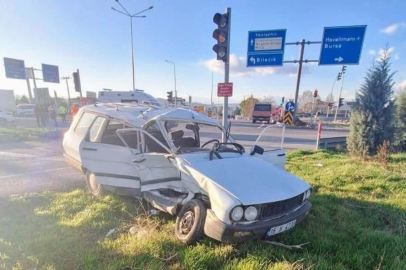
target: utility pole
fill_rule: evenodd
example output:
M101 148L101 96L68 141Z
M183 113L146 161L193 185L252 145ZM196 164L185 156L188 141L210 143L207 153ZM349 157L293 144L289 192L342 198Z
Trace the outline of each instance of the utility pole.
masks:
M61 79L66 81L67 90L68 98L68 102L70 108L71 105L71 101L69 89L68 80L69 79L71 78L69 76L65 76L61 78Z
M37 88L35 75L34 70L34 69L35 68L31 67L32 74L34 86L34 90L35 89Z
M30 82L28 77L26 77L27 87L28 88L29 100L30 104L33 104L33 99L31 89Z
M301 39L303 40L300 43L300 50L299 63L297 75L296 89L295 94L295 101L294 101L296 108L298 107L297 104L300 86L300 82L301 78L302 68L304 53L305 43L305 39ZM296 118L296 113L297 109L295 109L293 113L293 123L295 122Z

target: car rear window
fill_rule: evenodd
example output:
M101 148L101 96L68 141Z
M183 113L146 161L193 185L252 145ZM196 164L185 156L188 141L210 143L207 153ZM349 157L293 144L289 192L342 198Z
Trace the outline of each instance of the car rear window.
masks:
M271 105L269 104L256 104L254 108L254 111L271 111Z

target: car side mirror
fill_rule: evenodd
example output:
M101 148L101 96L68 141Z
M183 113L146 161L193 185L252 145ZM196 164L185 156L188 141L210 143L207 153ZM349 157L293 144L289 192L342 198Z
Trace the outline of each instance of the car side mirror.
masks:
M261 147L257 145L255 145L253 149L251 151L250 155L258 154L262 155L264 152L264 148Z

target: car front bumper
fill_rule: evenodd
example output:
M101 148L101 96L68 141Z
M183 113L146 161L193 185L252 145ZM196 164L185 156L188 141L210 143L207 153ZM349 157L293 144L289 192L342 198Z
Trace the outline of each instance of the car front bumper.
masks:
M282 217L270 220L259 221L248 224L237 224L229 225L224 223L218 219L212 210L208 209L205 222L204 231L206 235L221 242L228 243L233 243L245 241L253 239L258 239L265 238L267 232L270 228L284 224L294 220L296 220L296 225L302 221L311 209L312 205L309 201L298 209Z

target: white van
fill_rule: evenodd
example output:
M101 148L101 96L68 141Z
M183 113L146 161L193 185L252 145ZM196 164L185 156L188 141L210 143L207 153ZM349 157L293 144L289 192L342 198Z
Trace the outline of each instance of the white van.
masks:
M86 174L87 186L91 193L96 196L104 194L107 190L123 194L141 197L160 210L176 216L175 235L184 243L190 244L201 238L203 234L223 242L230 243L259 238L266 238L291 229L304 219L312 206L309 200L311 189L309 184L284 170L286 160L285 151L280 147L267 152L257 144L258 140L248 152L230 136L230 132L226 130L214 120L188 109L176 108L158 108L148 105L110 104L98 104L82 107L65 136L63 141L64 155L69 164ZM227 139L221 143L222 135Z

